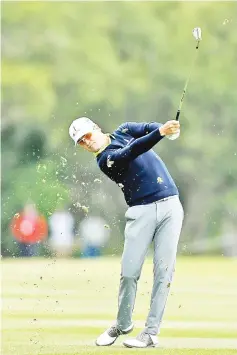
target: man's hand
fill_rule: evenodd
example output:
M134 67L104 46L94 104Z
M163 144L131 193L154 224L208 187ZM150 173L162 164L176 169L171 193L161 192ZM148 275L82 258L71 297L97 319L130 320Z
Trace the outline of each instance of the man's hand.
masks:
M161 136L165 136L175 134L179 132L180 130L180 125L179 121L173 120L169 121L168 121L163 125L159 128L159 129Z

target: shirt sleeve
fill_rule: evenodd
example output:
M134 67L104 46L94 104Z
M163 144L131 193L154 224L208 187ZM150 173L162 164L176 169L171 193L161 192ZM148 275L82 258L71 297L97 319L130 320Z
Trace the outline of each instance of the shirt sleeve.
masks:
M144 122L143 123L131 122L127 122L127 128L129 132L134 138L138 138L142 137L147 134L152 132L158 128L159 128L163 125L161 123L153 122L148 123Z
M157 143L163 138L160 133L159 128L158 128L147 134L142 137L138 138L129 145L123 148L110 151L108 156L107 159L107 166L112 167L114 163L116 167L121 164L119 163L129 163L140 155L148 151Z

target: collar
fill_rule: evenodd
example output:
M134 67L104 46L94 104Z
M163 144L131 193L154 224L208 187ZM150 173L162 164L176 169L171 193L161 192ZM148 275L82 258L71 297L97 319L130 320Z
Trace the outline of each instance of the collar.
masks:
M105 135L108 137L109 137L108 143L107 143L100 148L99 151L98 151L94 153L93 153L96 158L101 152L105 150L105 148L111 144L111 137L114 138L115 138L114 136L108 133L108 134Z

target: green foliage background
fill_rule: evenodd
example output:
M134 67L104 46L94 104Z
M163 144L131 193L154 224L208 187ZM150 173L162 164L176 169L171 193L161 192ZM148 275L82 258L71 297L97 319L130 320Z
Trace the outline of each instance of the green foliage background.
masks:
M106 131L112 131L124 121L157 121L162 123L174 117L195 50L195 44L190 31L197 26L202 27L203 35L196 69L192 76L181 114L182 133L180 139L173 142L165 140L155 148L165 161L179 187L186 217L182 237L183 244L202 238L213 238L229 230L236 231L237 197L237 88L236 84L237 38L236 2L24 2L2 2L2 233L3 253L11 252L13 245L8 228L11 218L29 199L33 200L44 215L48 216L58 207L63 205L72 210L78 223L85 213L77 207L77 202L90 207L89 213L101 215L109 221L114 237L111 245L116 251L120 245L124 224L123 217L126 206L119 188L100 174L92 155L75 149L68 135L68 126L75 117L86 115L93 119ZM102 179L102 184L94 183L95 178Z

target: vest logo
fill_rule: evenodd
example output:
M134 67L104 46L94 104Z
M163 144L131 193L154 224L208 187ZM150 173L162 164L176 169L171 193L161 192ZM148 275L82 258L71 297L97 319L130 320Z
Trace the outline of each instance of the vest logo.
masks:
M157 183L161 184L162 182L163 184L163 179L161 177L157 177Z

